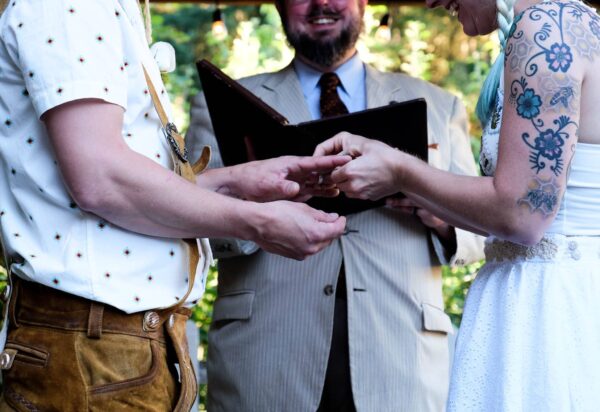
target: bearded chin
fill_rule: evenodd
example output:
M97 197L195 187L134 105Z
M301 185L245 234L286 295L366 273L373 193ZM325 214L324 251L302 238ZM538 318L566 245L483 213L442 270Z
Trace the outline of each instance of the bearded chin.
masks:
M354 22L342 30L339 36L333 39L329 40L314 39L304 33L294 33L289 31L284 23L284 28L288 41L298 54L302 56L306 59L322 67L331 67L345 57L346 53L353 48L359 37L362 26L362 19L358 22Z

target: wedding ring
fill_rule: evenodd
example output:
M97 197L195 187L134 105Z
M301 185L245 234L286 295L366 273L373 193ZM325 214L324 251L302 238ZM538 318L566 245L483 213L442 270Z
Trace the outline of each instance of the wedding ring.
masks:
M322 185L324 181L324 177L321 173L318 177L317 185Z

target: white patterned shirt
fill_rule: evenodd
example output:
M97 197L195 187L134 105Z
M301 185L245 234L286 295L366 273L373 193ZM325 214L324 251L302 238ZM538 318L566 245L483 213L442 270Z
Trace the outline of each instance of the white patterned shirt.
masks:
M0 19L0 225L4 244L11 259L13 272L24 278L83 297L108 304L130 313L174 304L186 293L188 286L188 260L186 247L181 240L145 236L123 229L78 208L70 196L61 177L44 125L39 119L48 110L70 101L93 97L125 108L122 136L130 148L167 168L172 167L169 150L143 76L142 63L147 67L168 112L170 108L159 71L147 47L138 3L133 0L15 0L10 3ZM200 297L204 289L207 264L210 259L205 249L199 266L196 284L189 300L194 301Z

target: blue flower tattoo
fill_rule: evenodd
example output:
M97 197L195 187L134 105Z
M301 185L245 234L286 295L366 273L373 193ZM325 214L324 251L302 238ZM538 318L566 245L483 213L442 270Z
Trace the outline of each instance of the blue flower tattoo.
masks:
M582 21L584 15L589 17L593 21L589 24L590 31L600 39L600 23L597 15L584 5L574 1L558 1L550 3L544 2L529 8L515 18L515 23L525 18L531 21L542 21L541 25L532 37L532 41L538 50L530 56L525 66L525 76L534 76L543 62L539 60L543 57L550 70L557 73L559 72L566 73L570 68L574 58L571 48L565 41L566 19L570 17ZM524 31L515 25L510 30L510 38L517 40L525 37ZM506 51L506 58L519 51L515 47L515 42L509 42ZM555 38L558 34L561 40L551 42L550 38Z
M547 129L547 130L541 133L534 141L534 148L538 151L540 155L550 160L554 160L559 158L562 154L562 146L564 146L564 141L560 134L551 129Z
M510 100L516 102L518 115L530 121L536 132L533 137L528 133L522 133L522 139L531 150L529 160L532 165L532 169L538 173L546 168L547 164L546 161L550 161L549 168L557 177L562 171L564 162L562 158L563 148L570 135L564 130L570 125L578 125L567 116L561 116L557 119L553 121L554 127L550 128L545 125L543 120L537 118L540 114L542 103L541 97L537 94L533 88L529 88L526 78L522 77L521 79L513 81L511 88Z
M540 114L540 109L542 102L540 96L536 95L534 89L527 89L517 98L517 111L520 116L527 119L532 119Z
M562 71L563 73L567 72L573 61L573 56L570 47L564 43L560 44L555 42L546 53L546 60L549 64L550 69L555 72Z

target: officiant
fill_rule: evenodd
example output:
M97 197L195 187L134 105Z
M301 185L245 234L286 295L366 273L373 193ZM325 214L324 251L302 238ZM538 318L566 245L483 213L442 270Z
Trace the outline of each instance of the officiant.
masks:
M449 358L447 335L452 332L452 324L442 308L441 265L467 263L482 258L481 238L453 227L405 199L391 199L389 205L349 215L346 234L321 253L301 263L267 253L254 244L233 239L211 239L211 245L219 261L219 284L209 339L208 362L208 408L212 411L300 410L305 411L443 411L448 388ZM459 174L477 174L469 142L466 111L458 98L429 83L398 73L382 73L362 61L355 47L363 28L363 16L367 0L280 0L276 3L288 41L296 51L294 60L281 71L240 79L240 83L291 121L297 123L424 97L428 104L429 161L433 166ZM194 98L187 140L188 148L194 154L207 144L213 147L212 168L222 165L203 93ZM397 124L397 133L402 134L403 124Z

